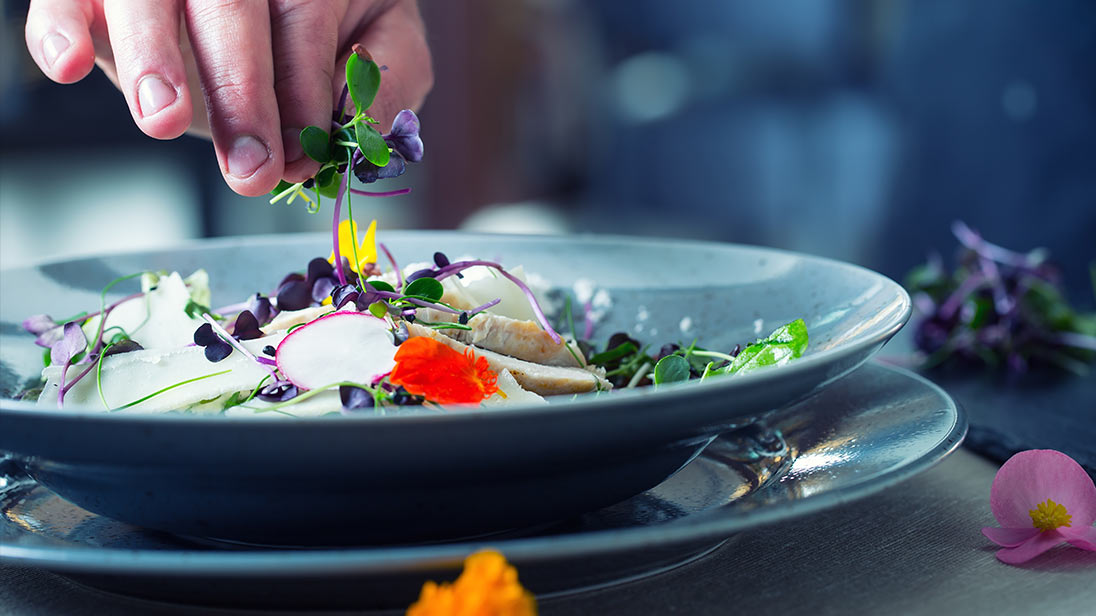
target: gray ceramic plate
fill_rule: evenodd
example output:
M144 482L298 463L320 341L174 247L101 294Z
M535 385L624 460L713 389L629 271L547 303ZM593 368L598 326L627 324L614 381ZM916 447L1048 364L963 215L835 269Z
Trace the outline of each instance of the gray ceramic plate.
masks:
M518 565L523 582L541 597L650 574L699 557L733 533L812 512L869 495L928 468L959 445L966 427L964 416L946 394L926 380L901 370L871 363L797 407L782 421L773 426L771 455L755 456L759 439L722 436L680 472L653 489L618 504L553 525L472 541L443 544L321 550L273 550L195 542L147 531L88 513L32 482L11 486L0 498L0 559L12 564L47 568L106 589L182 602L278 608L357 608L410 605L424 579L451 579L462 557L489 544ZM305 519L298 524L324 524L322 519ZM546 493L543 502L557 497Z
M805 318L812 339L807 355L790 365L733 378L564 401L545 407L406 416L324 417L298 420L168 415L125 415L36 408L4 400L0 449L13 453L36 479L73 503L108 517L180 534L280 544L382 543L459 537L540 523L607 506L657 485L698 454L714 435L750 424L768 412L801 399L859 366L903 325L911 311L908 296L894 281L856 266L780 251L722 244L625 238L491 236L438 232L385 233L382 239L403 262L428 259L436 249L452 255L474 254L539 273L551 284L566 290L580 276L595 280L610 292L614 306L597 333L602 340L620 329L651 343L697 338L708 348L728 348L795 318ZM215 302L230 302L274 286L287 271L303 269L309 258L328 253L327 235L211 240L176 249L94 257L4 271L0 281L0 387L7 396L36 379L41 353L19 329L20 320L33 313L70 314L97 304L100 287L116 277L145 269L192 270L203 266L210 272ZM324 524L300 524L301 519L323 520Z

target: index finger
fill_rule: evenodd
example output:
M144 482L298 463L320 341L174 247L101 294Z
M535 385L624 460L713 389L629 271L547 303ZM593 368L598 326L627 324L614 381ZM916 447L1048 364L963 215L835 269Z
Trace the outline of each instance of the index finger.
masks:
M208 111L210 129L219 164L226 181L233 190L244 196L259 196L273 189L282 177L284 162L279 115L274 89L269 10L266 3L249 0L189 0L186 7L186 21Z

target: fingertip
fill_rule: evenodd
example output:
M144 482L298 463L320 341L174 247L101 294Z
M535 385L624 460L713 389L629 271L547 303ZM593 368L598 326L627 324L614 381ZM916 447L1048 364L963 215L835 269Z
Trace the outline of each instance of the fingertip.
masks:
M134 97L137 108L134 114L135 120L142 131L149 136L158 139L173 139L183 134L191 125L193 112L188 88L185 84L177 86L158 74L148 74L138 80Z
M222 162L222 172L226 182L232 190L243 196L255 197L270 192L282 178L284 171L284 163L279 151L281 143L276 149L254 135L241 135L233 139L224 154Z
M90 73L95 63L95 53L85 15L71 7L46 7L39 3L32 7L25 26L25 39L27 48L35 62L47 77L58 83L67 84L81 80Z

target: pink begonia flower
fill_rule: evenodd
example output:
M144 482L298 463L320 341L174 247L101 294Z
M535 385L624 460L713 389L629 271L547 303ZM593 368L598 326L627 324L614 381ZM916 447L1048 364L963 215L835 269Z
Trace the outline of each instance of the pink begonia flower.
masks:
M1014 565L1026 562L1065 541L1084 550L1096 551L1096 528L1092 525L1096 518L1096 485L1079 464L1061 452L1050 450L1030 450L1015 454L998 470L991 488L991 509L1000 527L982 528L983 535L1004 548L996 552L997 559Z

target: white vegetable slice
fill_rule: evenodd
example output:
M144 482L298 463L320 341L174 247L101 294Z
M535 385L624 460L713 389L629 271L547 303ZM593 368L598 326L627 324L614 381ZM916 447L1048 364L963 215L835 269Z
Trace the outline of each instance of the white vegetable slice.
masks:
M368 384L376 377L393 370L396 348L386 322L369 314L347 311L339 311L315 320L290 332L276 349L276 361L279 369L286 378L302 389L313 389L344 381Z

